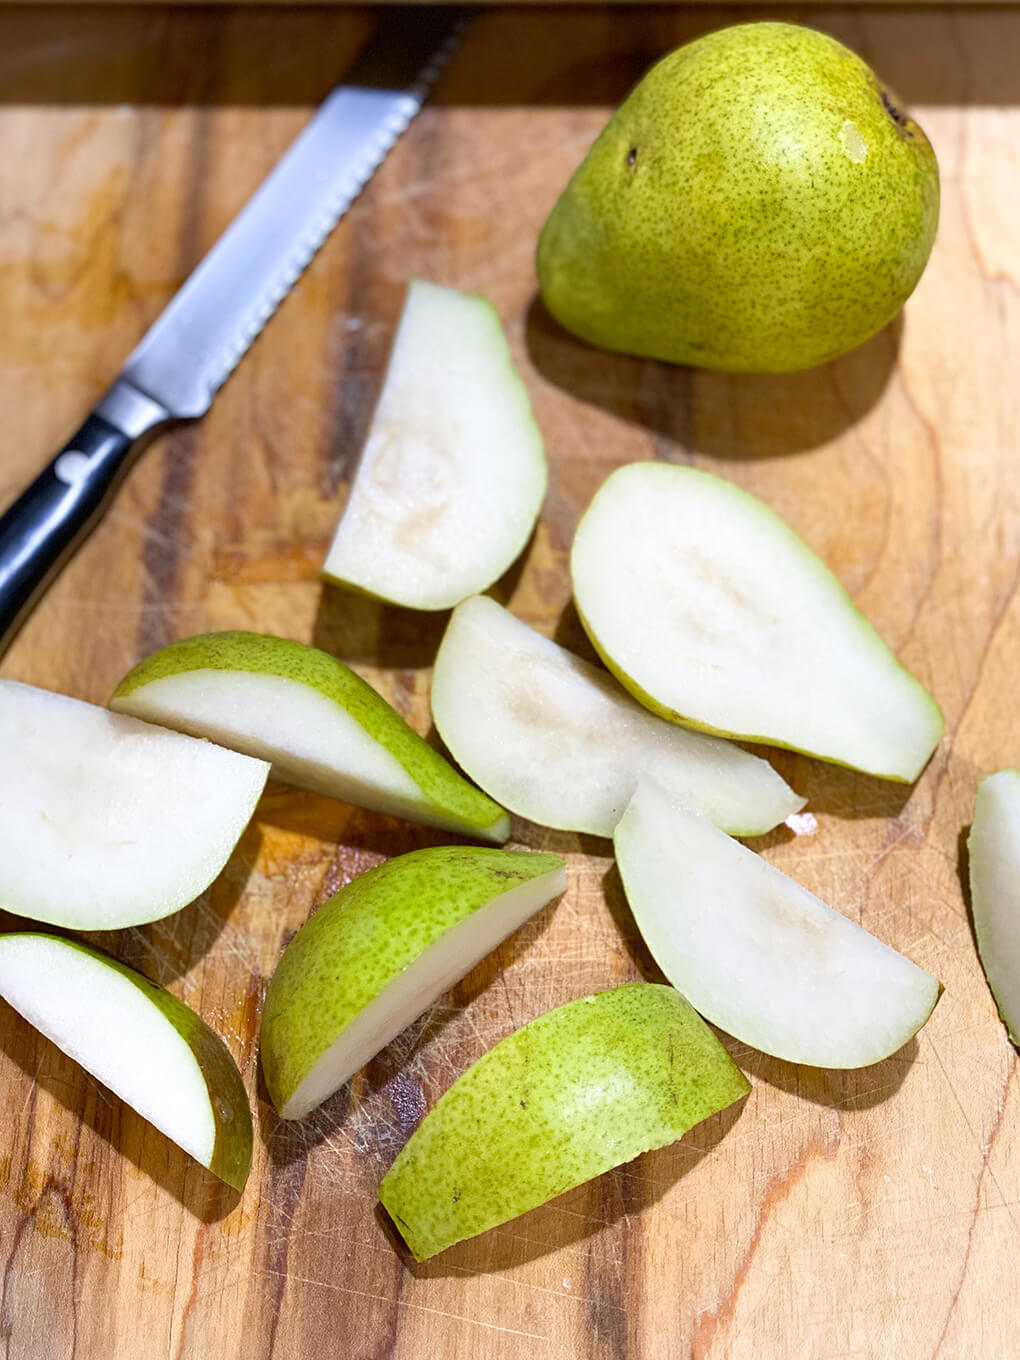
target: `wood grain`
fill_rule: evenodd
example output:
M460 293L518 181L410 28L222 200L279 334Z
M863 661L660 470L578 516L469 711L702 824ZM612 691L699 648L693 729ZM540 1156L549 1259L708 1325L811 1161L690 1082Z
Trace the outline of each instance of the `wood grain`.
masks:
M980 773L1020 760L1014 681L1020 661L1020 383L1020 67L1020 12L977 8L793 10L857 46L915 108L942 162L944 211L932 263L902 319L858 352L812 374L773 378L712 376L588 351L554 328L536 302L532 258L538 227L610 108L655 55L735 16L735 9L491 9L479 18L434 102L416 121L200 425L169 433L138 461L108 516L28 622L1 673L103 703L124 671L149 649L205 628L250 627L314 641L354 664L425 732L429 668L444 622L323 590L317 576L378 384L407 278L414 274L489 295L501 312L547 439L552 471L548 505L524 560L500 586L515 613L580 649L565 561L577 516L611 468L638 457L697 463L762 495L820 552L946 711L947 737L917 787L906 790L780 752L773 759L815 813L812 834L776 833L756 844L769 859L942 978L946 993L920 1038L887 1062L857 1074L796 1068L728 1043L755 1086L743 1113L715 1117L682 1140L423 1266L412 1265L374 1204L377 1182L424 1110L470 1061L520 1023L560 1001L655 971L635 932L606 843L516 825L517 842L568 854L571 891L498 950L304 1125L278 1122L259 1082L255 1038L261 995L284 941L332 890L381 858L440 839L429 832L279 786L271 788L228 868L204 898L169 920L100 941L182 995L224 1034L243 1069L258 1120L254 1172L242 1197L223 1188L7 1011L0 1018L0 1087L8 1117L0 1170L0 1348L8 1360L123 1360L142 1355L225 1360L589 1358L995 1360L1017 1354L1020 1169L1017 1064L981 978L961 885L961 840ZM0 504L25 482L101 392L143 329L280 154L371 26L366 11L65 10L0 12Z

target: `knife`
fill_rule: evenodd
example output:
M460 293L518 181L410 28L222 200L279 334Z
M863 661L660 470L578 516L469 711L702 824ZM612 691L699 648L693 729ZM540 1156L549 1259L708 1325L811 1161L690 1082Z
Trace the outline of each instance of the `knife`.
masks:
M459 41L466 21L462 9L410 6L385 15L343 83L329 95L312 120L141 340L116 380L65 446L0 518L0 654L50 579L99 517L132 455L167 422L201 417L281 301L419 109Z

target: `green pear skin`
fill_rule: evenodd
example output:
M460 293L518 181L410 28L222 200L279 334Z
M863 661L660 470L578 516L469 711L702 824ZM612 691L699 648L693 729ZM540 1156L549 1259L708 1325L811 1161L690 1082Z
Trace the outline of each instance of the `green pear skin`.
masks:
M755 372L791 371L819 365L859 345L894 317L918 282L934 243L940 188L935 154L921 129L862 59L825 33L786 23L747 23L711 33L667 55L645 75L605 127L556 204L542 232L538 252L539 289L550 312L569 330L599 347L706 368Z
M463 846L431 847L395 857L359 876L330 898L302 927L286 949L269 984L261 1024L261 1058L273 1106L286 1118L303 1118L500 941L527 916L566 888L564 861L554 854ZM367 1032L355 1041L355 1055L330 1053L371 1009L374 1016ZM387 989L401 991L410 983L395 1015L386 1002ZM509 919L499 916L500 898L511 906ZM523 913L510 905L516 889L516 899L525 898ZM429 966L429 952L441 949L438 965ZM326 1070L335 1069L324 1081L315 1069ZM532 883L540 891L535 897L526 890Z
M510 824L506 811L461 776L438 752L431 748L369 684L343 663L317 648L285 638L243 631L224 631L182 639L141 660L119 683L110 702L111 708L205 736L221 744L273 761L275 776L323 793L501 843L509 836ZM186 720L174 722L173 687L161 683L204 672L267 677L300 686L336 706L335 719L345 714L397 764L409 787L399 799L372 796L368 786L347 788L343 768L331 768L316 751L314 730L304 737L304 750L287 750L268 733L246 729L243 691L239 691L220 722L202 729Z
M455 1243L504 1222L646 1151L678 1140L689 1128L744 1096L750 1087L711 1030L676 990L657 984L635 983L573 1001L540 1016L500 1042L462 1075L423 1120L380 1185L379 1198L419 1262Z
M252 1158L253 1134L248 1098L238 1068L221 1038L187 1005L128 966L76 940L35 932L15 932L0 936L0 995L73 1059L206 1165L210 1171L239 1192L245 1186ZM182 1054L176 1044L172 1060L165 1047L166 1031L146 1013L151 1007L183 1041L204 1086L213 1140L201 1151L180 1138L176 1126L189 1113L166 1092L155 1107L131 1098L137 1074L125 1066L118 1050L121 1041L114 1029L103 1023L101 1035L80 1016L67 1017L69 998L77 996L71 1005L90 1005L93 996L104 1013L114 1010L135 1038L148 1024L164 1046L153 1058L159 1066L159 1082L168 1081Z

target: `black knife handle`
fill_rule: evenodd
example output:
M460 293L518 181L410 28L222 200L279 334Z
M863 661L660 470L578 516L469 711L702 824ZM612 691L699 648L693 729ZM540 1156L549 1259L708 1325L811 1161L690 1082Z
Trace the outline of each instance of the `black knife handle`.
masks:
M135 440L101 416L93 412L55 458L0 517L0 651L52 573L100 511Z

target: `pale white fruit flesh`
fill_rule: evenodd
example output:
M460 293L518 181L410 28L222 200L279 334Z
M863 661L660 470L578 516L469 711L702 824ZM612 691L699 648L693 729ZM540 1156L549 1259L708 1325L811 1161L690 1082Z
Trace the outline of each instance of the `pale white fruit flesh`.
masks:
M269 772L269 764L81 701L4 679L0 689L0 907L31 918L76 929L112 929L163 918L194 900L221 871L254 811Z
M194 1051L171 1021L132 980L111 963L69 941L44 935L16 934L0 937L0 995L40 1032L195 1159L207 1167L215 1162L218 1125L206 1076ZM243 1110L234 1111L250 1124L246 1100Z
M411 282L382 390L345 511L324 564L324 576L386 600L422 610L442 610L491 585L507 570L528 541L545 493L547 473L543 444L525 388L516 372L497 313L485 299L418 280Z
M566 868L561 868L505 892L437 938L414 962L397 975L353 1018L279 1111L285 1119L303 1119L322 1103L513 932L551 900L567 890Z
M610 837L644 772L652 775L678 798L732 834L763 835L805 804L765 761L724 740L667 723L641 706L607 674L532 630L491 599L480 595L463 602L454 612L436 658L431 695L434 721L447 747L466 773L499 803L543 826Z
M979 785L968 843L969 869L973 920L981 962L1001 1016L1014 1043L1020 1042L1020 770L1006 769L983 778Z
M940 993L937 979L828 906L783 873L695 813L679 805L651 780L642 781L615 834L617 859L627 898L642 936L665 975L705 1018L740 1040L768 1054L797 1063L833 1068L856 1068L876 1063L901 1048L927 1020Z
M397 758L336 702L310 686L271 674L221 670L194 670L157 679L111 701L111 706L153 723L163 723L272 761L274 776L333 798L424 824L502 843L510 833L509 818L500 815L486 828L460 818L442 815Z
M909 782L919 775L942 735L942 717L937 705L860 613L837 578L771 509L733 484L696 469L660 463L636 463L620 468L606 480L580 523L572 550L571 571L578 611L599 653L628 689L651 708L676 721L724 735L789 747L886 778Z

